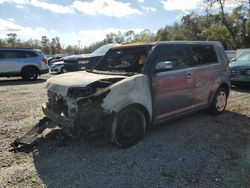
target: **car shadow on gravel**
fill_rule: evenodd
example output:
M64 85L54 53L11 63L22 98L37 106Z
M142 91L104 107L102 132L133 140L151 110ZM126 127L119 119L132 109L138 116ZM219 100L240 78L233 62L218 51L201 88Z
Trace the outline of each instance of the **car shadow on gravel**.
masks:
M64 144L58 143L54 136L49 137L39 143L33 151L33 156L35 167L40 178L47 187L157 187L181 187L185 186L208 187L250 187L250 118L244 115L228 111L226 111L222 116L213 116L203 112L188 116L178 120L163 123L155 129L149 131L141 142L134 146L127 149L121 149L107 144L102 136L90 141L69 140Z
M42 83L46 81L46 79L40 78L36 79L38 80L32 81L26 81L22 79L18 79L4 80L0 80L0 86L4 86L17 85L26 85L37 84Z
M250 85L241 85L243 86L239 86L235 87L236 86L231 87L232 90L235 91L243 93L250 93Z

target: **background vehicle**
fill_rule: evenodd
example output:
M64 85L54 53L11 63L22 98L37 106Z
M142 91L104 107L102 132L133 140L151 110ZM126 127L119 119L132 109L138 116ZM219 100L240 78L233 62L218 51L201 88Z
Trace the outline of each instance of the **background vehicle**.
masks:
M64 68L67 72L78 71L88 68L88 69L91 68L95 67L96 65L107 52L109 49L118 44L114 43L110 44L104 45L97 49L93 52L91 54L87 54L75 55L64 57L63 62L64 60Z
M246 52L250 52L250 49L237 49L236 51L236 55L235 60L237 60L240 56Z
M51 72L60 73L64 73L65 71L64 66L64 64L65 66L64 61L60 61L52 63L52 65L50 67Z
M26 80L36 80L39 74L40 75L46 73L49 71L47 58L45 56L41 51L33 49L25 48L0 48L0 76L4 77L19 76Z
M250 51L246 52L244 52L240 57L231 63L230 63L231 77L230 75L231 84L236 86L245 84L249 84L250 86Z
M232 61L235 57L236 59L236 51L234 50L228 50L230 51L225 51L227 56L230 61Z
M61 61L64 59L62 58L66 56L63 54L56 54L58 55L54 55L48 58L48 65L50 66L54 63L60 61Z

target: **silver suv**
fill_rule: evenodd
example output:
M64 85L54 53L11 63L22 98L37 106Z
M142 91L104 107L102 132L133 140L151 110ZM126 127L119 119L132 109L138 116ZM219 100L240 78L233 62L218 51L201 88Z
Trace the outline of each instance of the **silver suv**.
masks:
M2 77L21 76L23 79L28 80L36 80L38 76L39 75L44 74L49 72L49 69L47 64L48 62L46 57L41 51L33 49L25 48L0 48L0 76Z
M214 114L221 114L225 109L230 88L228 59L225 53L223 46L218 42L195 42L179 41L177 42L162 42L150 44L131 44L114 47L109 51L94 69L80 72L68 73L50 78L47 82L46 86L48 90L48 100L47 104L43 106L43 111L47 117L67 131L75 137L88 135L99 132L104 133L107 139L113 143L121 147L128 147L133 145L143 138L147 128L159 122L179 117L192 112L207 109Z

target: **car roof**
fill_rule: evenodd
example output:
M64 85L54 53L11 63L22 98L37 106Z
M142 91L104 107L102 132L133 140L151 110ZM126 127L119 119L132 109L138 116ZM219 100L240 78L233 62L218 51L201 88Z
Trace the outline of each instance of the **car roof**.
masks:
M127 48L140 47L144 47L155 46L159 44L196 44L203 45L201 44L206 45L220 45L221 43L217 41L161 41L159 42L147 42L149 43L144 42L130 43L126 43L118 46L114 46L113 49Z
M8 47L1 47L0 50L27 50L34 51L32 50L41 51L39 49L27 48L22 48Z
M113 49L128 48L138 47L142 47L153 46L157 44L157 42L151 43L147 43L139 42L137 43L125 43L121 45L114 46Z
M206 45L216 45L221 44L220 42L216 41L160 41L162 42L158 42L158 44L196 44L203 45L201 44Z

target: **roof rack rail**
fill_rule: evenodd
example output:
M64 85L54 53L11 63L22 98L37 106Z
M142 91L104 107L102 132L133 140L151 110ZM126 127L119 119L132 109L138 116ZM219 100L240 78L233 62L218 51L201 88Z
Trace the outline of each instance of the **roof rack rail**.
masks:
M19 47L0 47L2 49L33 49L35 48L31 48Z

